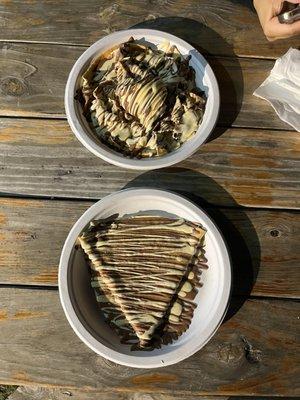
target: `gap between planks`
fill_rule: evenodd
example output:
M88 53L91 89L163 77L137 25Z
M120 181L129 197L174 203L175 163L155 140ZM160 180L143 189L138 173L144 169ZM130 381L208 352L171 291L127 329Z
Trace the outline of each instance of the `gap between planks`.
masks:
M35 290L33 291L39 290L55 292L60 291L58 286L43 285L25 284L5 283L0 283L0 289L8 289L31 290ZM285 301L296 301L299 299L296 297L278 297L274 296L254 295L251 294L247 296L245 295L238 295L232 294L230 298L231 301L235 301L240 302L252 299L253 300L259 300L278 301L276 300ZM300 294L299 297L300 300Z
M61 307L57 293L41 290L33 293L29 290L18 290L4 287L0 292L2 314L1 325L0 359L3 367L0 371L0 379L3 383L80 388L93 392L101 390L105 392L140 392L172 394L175 389L178 394L208 395L299 396L297 355L295 351L297 340L296 324L299 313L299 302L293 301L250 299L236 307L237 298L233 300L230 308L231 312L208 344L193 356L177 365L153 370L132 369L117 365L98 356L86 347L76 336L68 324Z
M1 198L6 199L13 199L36 200L41 200L57 202L62 201L68 201L76 203L85 202L92 204L101 200L106 196L94 198L88 197L63 197L44 195L38 195L22 194L6 192L0 192L0 202ZM296 215L300 213L300 209L296 208L297 209L282 207L268 207L267 205L264 207L260 206L246 207L242 205L237 204L233 205L221 205L210 204L206 206L212 209L219 209L221 208L227 210L239 210L268 211L281 212L285 211L291 213L295 213ZM124 188L120 190L125 190Z
M51 115L50 114L30 115L24 115L2 114L1 113L0 118L9 119L13 118L13 119L36 120L44 120L55 121L55 120L59 121L64 120L62 121L67 121L67 117L64 115L55 114ZM217 122L216 127L222 128L243 129L248 129L264 131L264 130L268 131L271 129L274 131L283 131L281 132L289 131L293 131L293 127L275 127L271 128L267 127L258 127L256 126L250 127L247 125L240 124L230 125L230 126L223 123L221 123ZM209 136L208 139L209 141Z
M74 44L66 42L55 42L28 40L29 41L19 40L6 40L0 38L0 43L11 44L31 44L55 46L65 46L79 48L84 51L88 49L93 44ZM201 53L205 56L213 59L214 58L243 59L247 59L251 60L254 59L270 61L274 61L279 57L275 57L270 56L245 54L238 54L234 56L220 53L220 54L215 53L214 55L204 51Z
M299 289L297 285L297 274L300 257L299 238L299 223L300 213L296 212L246 209L238 208L216 208L201 205L216 223L225 238L232 259L233 271L233 294L240 296L248 296L288 298L300 298ZM0 282L5 285L42 286L57 286L57 271L61 250L67 234L74 223L93 202L56 201L16 198L0 198L0 233L2 239L0 243Z
M116 393L118 392L104 393L98 392L92 393L84 392L80 390L59 389L53 388L53 389L38 387L18 387L17 390L6 399L8 400L67 400L72 396L72 400L278 400L278 397L264 397L230 396L196 396L192 394L188 394L182 395L175 392L171 394L163 394L155 393L157 394L145 393ZM284 400L293 400L293 397L285 397Z

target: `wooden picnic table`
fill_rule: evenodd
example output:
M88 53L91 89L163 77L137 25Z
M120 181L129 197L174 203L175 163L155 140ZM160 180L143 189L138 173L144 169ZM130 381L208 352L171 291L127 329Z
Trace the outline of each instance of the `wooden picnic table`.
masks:
M67 396L74 391L79 399L144 399L201 399L208 395L221 400L234 396L299 396L299 347L297 352L297 334L299 330L299 280L300 238L299 134L278 118L269 104L253 96L253 92L267 76L277 57L299 44L299 38L269 43L264 37L251 1L244 0L85 0L0 0L0 241L0 382L8 384L51 387L68 389ZM130 186L160 187L183 193L204 207L215 220L224 234L231 253L234 273L233 295L227 317L212 340L198 353L177 365L154 370L132 369L117 365L98 356L83 344L73 332L64 315L58 298L57 277L59 257L66 235L77 218L94 202L109 193ZM110 165L89 153L75 138L66 121L63 102L64 89L68 74L77 57L93 42L111 32L130 27L148 27L170 32L190 42L202 52L212 66L219 82L221 94L221 109L218 125L208 142L187 160L174 167L147 173L126 170Z

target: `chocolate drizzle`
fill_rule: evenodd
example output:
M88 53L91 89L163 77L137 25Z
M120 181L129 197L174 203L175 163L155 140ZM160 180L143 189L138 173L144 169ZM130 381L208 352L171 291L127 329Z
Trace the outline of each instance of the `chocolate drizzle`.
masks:
M80 92L78 98L83 100L83 111L89 121L94 132L101 141L125 155L132 157L149 157L162 155L177 149L194 135L202 119L206 102L204 94L196 87L194 70L189 66L189 57L183 57L175 46L171 46L169 42L165 42L154 48L138 43L132 38L126 42L93 60L82 76Z
M111 221L93 221L90 225L79 237L79 241L87 257L92 273L92 286L101 309L112 328L116 330L120 337L122 342L132 344L134 349L145 349L150 350L164 343L169 343L178 338L188 327L191 321L195 305L193 301L200 283L200 277L201 269L206 268L206 261L204 256L203 243L205 232L200 225L179 219L178 220L153 216L135 216L130 218Z

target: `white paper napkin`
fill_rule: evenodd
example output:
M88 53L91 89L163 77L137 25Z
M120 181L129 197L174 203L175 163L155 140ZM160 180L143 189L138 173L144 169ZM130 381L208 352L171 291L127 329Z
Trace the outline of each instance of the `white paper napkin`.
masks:
M296 49L290 48L287 53L277 60L268 78L257 88L253 94L268 101L275 110L279 117L281 119L289 124L299 132L300 132L300 51Z

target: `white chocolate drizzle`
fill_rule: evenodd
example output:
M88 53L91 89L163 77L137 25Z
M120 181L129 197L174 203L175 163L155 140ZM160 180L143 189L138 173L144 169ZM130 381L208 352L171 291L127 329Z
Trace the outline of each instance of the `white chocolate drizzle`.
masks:
M175 46L165 42L155 48L136 42L132 39L95 58L82 75L81 84L81 93L83 97L83 110L98 138L118 151L133 157L149 157L162 155L179 147L194 135L203 116L206 101L203 93L196 87L194 71L189 65L189 58L183 57Z
M142 346L151 340L156 329L161 324L167 312L170 323L179 324L183 310L187 307L179 299L187 296L194 290L191 282L195 277L195 273L191 271L194 254L201 254L201 246L205 232L199 225L190 223L183 220L174 220L158 217L138 216L110 223L99 221L93 222L90 227L83 232L79 239L82 248L89 259L90 265L93 271L92 286L96 290L97 301L103 304L102 308L105 315L115 315L110 321L120 328L125 327L128 331L132 327ZM150 236L156 240L148 240ZM178 292L178 300L174 299Z

